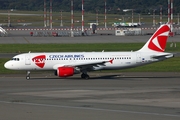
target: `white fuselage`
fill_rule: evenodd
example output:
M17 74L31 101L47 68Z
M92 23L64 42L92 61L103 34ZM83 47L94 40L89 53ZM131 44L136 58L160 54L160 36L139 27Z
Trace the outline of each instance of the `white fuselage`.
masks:
M172 57L170 53L164 53L160 52L155 54L154 52L149 52L145 53L139 52L70 52L72 53L68 52L61 53L55 52L53 53L26 53L15 56L11 61L6 62L5 67L9 69L16 70L55 70L59 67L64 66L74 66L74 67L78 66L89 65L86 63L92 64L96 63L97 65L94 65L91 70L115 69L121 69L139 66L146 64L163 60L167 58ZM154 55L167 56L160 59L157 59L153 58ZM103 61L107 61L103 64L98 64L98 63ZM36 56L45 56L43 57L38 57ZM112 62L106 62L109 61L112 60ZM166 55L170 55L169 57Z

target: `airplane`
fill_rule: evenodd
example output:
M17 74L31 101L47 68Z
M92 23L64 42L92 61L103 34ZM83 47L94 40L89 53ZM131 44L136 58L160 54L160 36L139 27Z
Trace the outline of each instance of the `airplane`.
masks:
M8 34L7 31L0 26L0 33L7 34Z
M33 24L31 23L18 23L18 25L26 26L31 25Z
M26 80L30 79L30 71L35 70L50 70L54 71L55 75L59 76L60 77L67 77L72 76L75 74L81 73L81 78L85 79L89 79L91 77L86 73L90 71L105 70L109 70L120 69L131 68L148 64L164 60L170 58L174 57L174 54L165 52L164 53L165 49L170 30L170 26L169 24L165 24L160 26L157 30L146 43L142 48L136 51L122 52L117 51L113 52L103 52L105 51L99 52L58 52L36 53L23 53L15 56L4 64L4 67L11 70L22 70L27 71Z

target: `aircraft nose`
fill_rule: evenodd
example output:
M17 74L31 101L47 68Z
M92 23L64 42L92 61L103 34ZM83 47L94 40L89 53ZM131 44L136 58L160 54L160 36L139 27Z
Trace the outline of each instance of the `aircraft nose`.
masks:
M13 65L9 62L9 61L5 63L4 66L6 69L11 69Z

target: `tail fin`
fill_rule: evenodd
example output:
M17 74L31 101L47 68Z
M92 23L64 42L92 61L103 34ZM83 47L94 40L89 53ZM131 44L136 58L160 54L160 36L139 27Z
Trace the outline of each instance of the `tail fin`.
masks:
M165 50L166 45L168 36L169 36L170 29L170 25L168 24L163 24L165 25L161 25L157 30L147 42L139 51L148 52L154 51L157 52L164 52Z

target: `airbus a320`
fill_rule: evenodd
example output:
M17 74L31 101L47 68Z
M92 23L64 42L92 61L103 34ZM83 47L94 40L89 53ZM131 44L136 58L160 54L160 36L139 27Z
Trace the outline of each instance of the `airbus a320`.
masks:
M50 70L54 71L55 75L59 76L60 77L67 77L72 76L75 74L81 73L81 78L85 79L89 79L89 74L88 76L87 72L92 71L103 70L107 70L122 69L135 67L144 65L164 60L170 58L174 57L173 53L168 53L164 52L165 50L166 45L170 30L170 26L169 24L165 24L160 26L147 42L140 50L127 52L122 52L118 51L114 52L103 52L105 51L99 52L59 52L37 53L25 53L14 56L11 60L7 61L4 65L5 68L12 70L22 70L27 71L26 79L30 79L30 71L37 70Z

